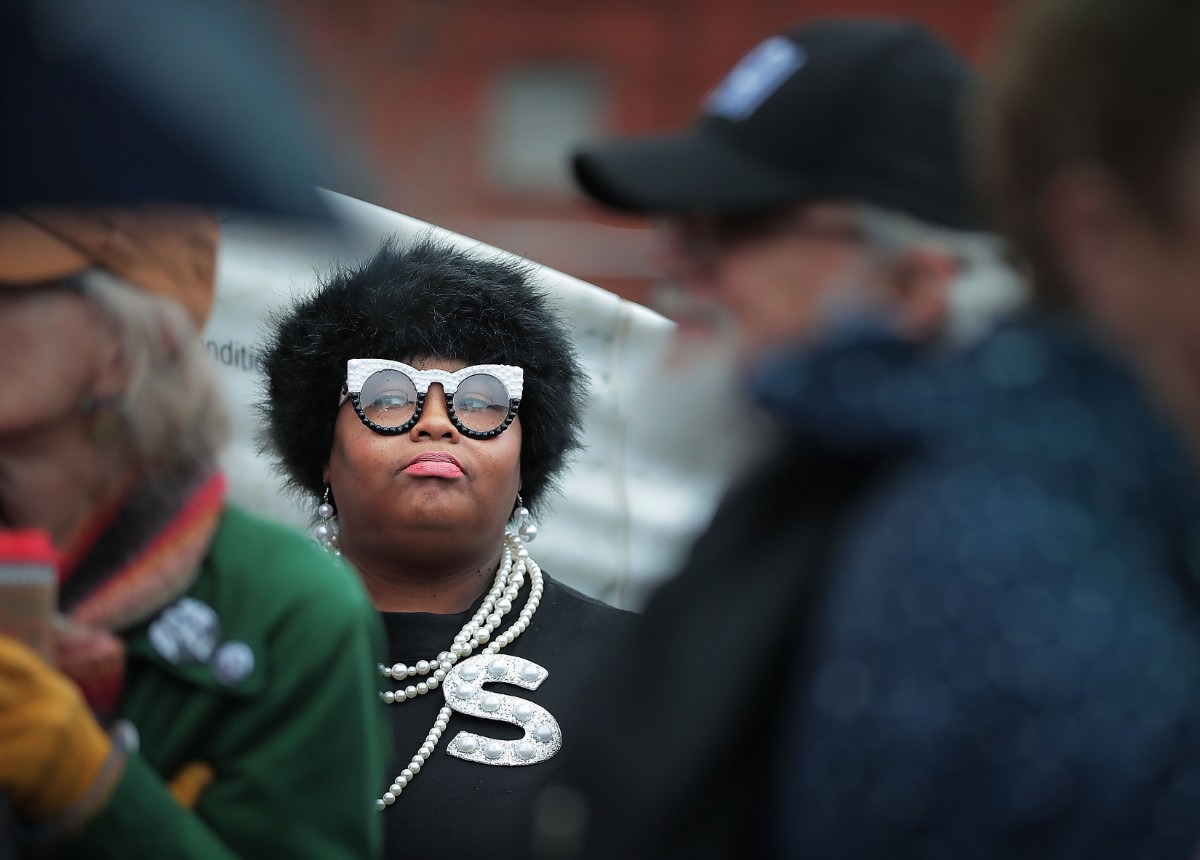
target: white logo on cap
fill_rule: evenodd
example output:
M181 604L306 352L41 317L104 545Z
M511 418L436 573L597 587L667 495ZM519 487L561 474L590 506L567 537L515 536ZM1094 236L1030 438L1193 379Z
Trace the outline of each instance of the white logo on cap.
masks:
M712 92L706 102L705 109L709 114L735 121L746 119L795 72L804 65L808 56L802 47L782 36L773 36L760 44L744 57Z

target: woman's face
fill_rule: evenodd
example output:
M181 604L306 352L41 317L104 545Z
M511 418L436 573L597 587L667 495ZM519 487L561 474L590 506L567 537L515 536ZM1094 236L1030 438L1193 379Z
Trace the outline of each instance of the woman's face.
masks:
M393 556L406 557L415 563L435 563L442 558L449 564L477 553L497 551L520 485L521 427L519 417L497 437L479 441L462 435L449 419L441 384L430 386L419 421L407 432L395 435L378 434L362 423L349 400L343 403L335 420L333 445L325 476L337 505L341 548L350 559ZM467 366L465 362L439 359L404 359L419 370L435 368L453 372Z
M47 286L37 288L0 288L0 439L44 429L72 416L83 416L83 404L90 398L111 397L118 391L119 348L112 325L77 291L65 287Z

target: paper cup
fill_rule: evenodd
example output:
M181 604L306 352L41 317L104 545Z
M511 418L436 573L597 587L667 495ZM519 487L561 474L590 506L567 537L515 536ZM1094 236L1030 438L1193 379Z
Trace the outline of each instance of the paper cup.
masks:
M58 555L46 533L35 530L0 531L0 634L20 639L47 659L51 659L53 650L52 619L56 611L57 593L57 565Z

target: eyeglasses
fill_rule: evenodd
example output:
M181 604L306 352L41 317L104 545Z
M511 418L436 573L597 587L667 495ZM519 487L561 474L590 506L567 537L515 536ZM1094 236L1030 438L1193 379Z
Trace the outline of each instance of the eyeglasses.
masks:
M665 218L659 221L660 235L669 246L701 271L712 271L720 255L740 246L753 242L787 236L816 242L839 243L862 243L865 237L856 224L843 218L814 218L805 213L799 214L793 206L740 215L698 214Z
M441 384L446 398L447 412L452 423L462 434L474 439L487 439L500 434L511 424L517 413L523 389L523 369L515 366L490 364L469 366L453 373L437 369L419 370L401 362L379 359L350 359L347 364L347 377L339 403L349 398L361 421L376 433L392 435L408 432L420 418L427 393L432 382Z

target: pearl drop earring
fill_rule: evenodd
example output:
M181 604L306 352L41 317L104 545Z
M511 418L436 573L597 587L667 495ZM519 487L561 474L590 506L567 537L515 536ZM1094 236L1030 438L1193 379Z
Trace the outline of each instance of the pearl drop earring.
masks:
M322 500L317 509L317 515L320 521L312 530L312 536L322 548L334 555L340 555L339 536L335 517L336 512L331 500L331 487L326 484Z
M517 499L517 506L513 513L516 533L524 543L530 543L536 539L538 532L538 527L530 512L523 504L522 498L518 492Z

